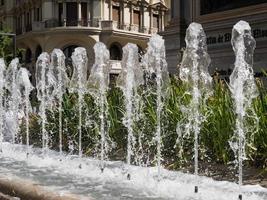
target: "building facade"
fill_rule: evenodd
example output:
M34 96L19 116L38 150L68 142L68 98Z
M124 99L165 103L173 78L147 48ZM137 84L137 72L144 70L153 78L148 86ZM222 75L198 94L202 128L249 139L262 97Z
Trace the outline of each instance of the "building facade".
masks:
M235 59L231 44L231 34L233 25L240 20L244 20L250 23L255 40L256 38L257 45L254 57L254 68L256 77L262 75L262 70L267 70L267 0L185 0L171 0L171 19L163 34L166 40L167 50L167 57L170 71L177 72L177 66L179 65L185 44L184 39L186 29L191 22L197 22L202 24L207 36L208 50L212 60L210 68L211 75L215 71L219 72L221 76L228 77L232 71Z
M0 7L0 21L2 25L7 27L17 34L17 47L26 49L24 59L31 71L34 71L34 63L42 51L50 52L55 48L59 48L63 50L68 59L76 46L86 47L89 59L88 70L94 62L94 57L93 46L98 41L105 43L110 51L113 73L118 73L120 66L120 62L122 55L122 47L129 42L137 44L141 53L146 47L147 41L153 33L163 31L168 18L168 13L169 1L157 0L2 0Z

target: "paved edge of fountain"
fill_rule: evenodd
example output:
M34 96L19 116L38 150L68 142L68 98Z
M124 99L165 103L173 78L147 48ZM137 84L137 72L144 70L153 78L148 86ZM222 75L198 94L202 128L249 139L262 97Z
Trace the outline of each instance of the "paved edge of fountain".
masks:
M6 195L0 192L0 200L18 200L18 198L16 197L12 197L8 195Z
M80 199L87 200L93 200L88 198L83 197L79 197L71 194L62 195L58 194L60 193L52 192L37 184L27 180L17 178L0 176L0 193L4 194L1 196L0 194L0 199L4 199L5 200L5 198L1 198L2 196L4 197L8 197L8 195L12 196L12 197L8 199L16 199L13 197L17 197L21 200L82 200Z

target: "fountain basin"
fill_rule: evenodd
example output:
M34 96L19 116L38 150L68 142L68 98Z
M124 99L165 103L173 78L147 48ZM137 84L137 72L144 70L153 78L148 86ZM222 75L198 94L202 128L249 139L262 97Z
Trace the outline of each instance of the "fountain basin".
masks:
M162 169L162 180L159 182L157 178L157 167L151 167L147 168L134 166L128 166L121 162L105 162L105 171L101 174L100 165L100 161L88 158L70 155L64 155L61 157L59 153L54 151L47 151L47 155L42 155L42 149L31 148L29 157L26 156L26 146L22 145L14 145L7 143L3 143L3 152L0 156L0 176L9 177L18 177L23 180L28 180L44 187L48 190L55 193L80 195L84 198L102 200L122 200L126 199L139 200L196 200L215 200L222 200L237 199L239 192L239 187L237 184L224 181L215 181L211 178L196 176ZM243 194L243 198L247 200L263 200L267 198L267 189L257 186L246 185L241 188ZM194 187L197 179L199 186L199 193L194 195ZM131 181L127 180L127 172L131 173Z

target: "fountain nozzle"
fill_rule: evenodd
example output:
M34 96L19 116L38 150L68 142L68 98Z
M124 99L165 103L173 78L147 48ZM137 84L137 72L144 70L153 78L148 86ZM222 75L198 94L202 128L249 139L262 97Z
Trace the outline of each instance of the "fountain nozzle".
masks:
M195 193L198 193L198 186L195 186L195 191L194 189Z
M101 173L105 172L104 171L104 168L101 168Z
M238 200L242 200L242 194L240 194L239 193Z
M131 178L131 176L128 172L127 176L127 180L130 180Z

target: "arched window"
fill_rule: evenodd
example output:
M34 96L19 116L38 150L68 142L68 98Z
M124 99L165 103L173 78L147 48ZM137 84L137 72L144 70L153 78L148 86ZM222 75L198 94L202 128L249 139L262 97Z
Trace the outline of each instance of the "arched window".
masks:
M118 43L113 43L110 47L110 59L113 60L122 60L122 49L120 44Z
M36 61L42 52L42 49L40 45L38 45L35 51L35 59Z
M31 63L32 57L32 53L30 49L29 48L26 50L25 57L25 62L27 63Z
M63 49L64 54L66 57L67 58L71 58L73 51L74 53L75 48L79 47L76 45L70 45L66 47Z
M79 47L76 45L70 45L68 46L67 46L64 48L63 49L64 54L66 58L65 62L67 69L67 73L69 77L71 77L73 72L73 68L72 61L71 57L73 52L74 52L75 48Z

